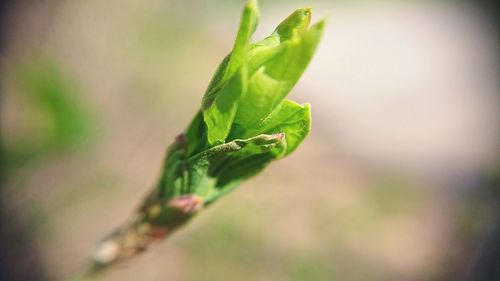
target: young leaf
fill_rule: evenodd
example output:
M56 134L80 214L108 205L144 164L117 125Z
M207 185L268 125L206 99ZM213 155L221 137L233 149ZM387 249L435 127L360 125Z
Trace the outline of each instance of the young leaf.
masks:
M274 48L278 48L271 58L264 62L249 78L248 89L245 95L241 98L237 113L234 122L240 126L251 128L263 121L286 96L296 83L309 63L315 51L321 37L324 25L323 21L311 27L307 32L300 33L301 29L294 29L293 37Z
M174 143L169 147L165 161L162 175L158 184L159 193L159 197L164 198L171 198L184 193L187 189L187 160L186 156L187 150L187 144L184 135L180 134L176 139Z
M237 74L232 77L223 87L219 92L217 98L210 108L204 111L204 119L208 129L207 137L209 144L212 145L223 143L229 132L236 114L239 100L246 92L246 84L244 70L240 69Z
M203 114L201 109L195 116L188 127L184 133L186 139L187 147L187 157L194 155L206 149L208 149L209 145L207 139L207 130L206 125L203 119Z
M240 26L239 31L237 35L233 49L231 53L226 72L225 72L223 80L227 79L237 72L240 67L246 64L248 50L249 46L249 42L258 25L259 14L257 5L255 0L249 0L244 9Z
M256 2L251 0L246 5L244 9L237 37L232 51L230 55L226 57L217 71L202 101L202 107L204 111L204 117L208 130L208 141L210 144L223 143L229 132L235 115L237 111L238 104L240 97L244 96L247 86L247 56L249 48L249 41L256 28L258 21L258 12Z
M264 135L265 134L246 139L238 139L212 148L190 158L188 162L189 177L189 187L190 193L195 194L203 198L206 203L209 203L230 190L243 180L261 171L270 161L281 157L286 150L286 143L284 139L284 134Z
M310 23L311 17L311 8L302 8L296 10L289 16L279 24L275 31L275 32L279 37L281 43L291 38L296 34L301 34L307 31Z
M260 134L271 134L284 133L287 144L285 155L289 154L295 150L310 132L310 126L311 122L310 117L310 105L308 104L301 105L289 100L284 100L265 120L256 126L250 129L246 129L236 124L231 133L230 139L234 134L242 138L246 138Z

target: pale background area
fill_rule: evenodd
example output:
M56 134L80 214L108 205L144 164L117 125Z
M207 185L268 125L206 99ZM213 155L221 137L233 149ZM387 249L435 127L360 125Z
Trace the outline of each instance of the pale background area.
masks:
M498 62L495 33L479 9L461 2L441 1L261 1L261 24L254 38L259 39L273 31L274 26L297 7L313 6L313 21L328 16L328 25L316 56L290 97L313 105L313 133L293 155L271 165L264 173L246 183L202 213L179 232L146 253L103 274L99 280L275 280L452 280L471 271L481 244L496 219L489 204L483 200L484 180L498 169ZM6 151L30 151L10 169L3 195L10 215L29 233L30 248L48 280L65 280L84 270L97 241L125 221L158 177L167 145L183 130L200 105L202 95L218 63L231 48L243 1L92 0L88 1L21 1L8 15L6 51L2 57L2 127ZM64 80L80 108L85 131L64 145L56 142L51 149L44 145L55 120L38 108L39 101L24 92L39 93L18 77L32 70L49 80Z

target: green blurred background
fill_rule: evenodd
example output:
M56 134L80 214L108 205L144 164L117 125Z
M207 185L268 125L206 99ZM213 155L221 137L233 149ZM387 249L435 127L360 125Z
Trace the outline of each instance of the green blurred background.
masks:
M498 144L498 38L493 20L474 2L446 1L260 1L261 24L254 38L261 38L297 7L312 6L314 20L328 16L328 27L314 60L290 96L295 100L313 103L313 133L295 154L272 165L264 173L246 183L202 213L187 226L146 253L99 276L99 280L169 280L173 281L276 280L497 280L499 235ZM66 280L84 271L98 240L125 221L157 179L167 145L183 130L200 106L201 98L218 63L231 48L244 1L120 0L96 1L5 1L2 23L3 40L1 60L1 123L3 144L1 230L2 266L0 280Z

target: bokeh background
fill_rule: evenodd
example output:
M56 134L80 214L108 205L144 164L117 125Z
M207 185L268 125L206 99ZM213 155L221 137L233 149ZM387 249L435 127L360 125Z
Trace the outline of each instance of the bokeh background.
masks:
M327 30L314 60L290 96L294 100L313 103L313 132L296 153L274 164L202 213L188 225L146 253L99 276L98 280L215 280L500 280L499 100L498 63L499 36L495 9L479 1L261 1L261 25L254 38L261 38L272 32L275 25L297 7L312 6L314 21L328 16ZM182 131L198 108L205 89L218 63L231 48L244 1L120 0L97 1L19 0L2 2L1 89L2 172L0 280L69 280L85 270L97 241L125 221L157 179L167 145Z

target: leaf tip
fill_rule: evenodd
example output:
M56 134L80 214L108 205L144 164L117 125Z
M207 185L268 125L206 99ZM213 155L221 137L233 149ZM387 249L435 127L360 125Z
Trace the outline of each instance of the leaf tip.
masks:
M321 20L316 23L312 26L311 25L311 29L314 29L322 31L324 28L327 22L327 18L322 18Z
M258 10L258 1L256 0L248 0L245 6L245 8L253 9L254 10Z

